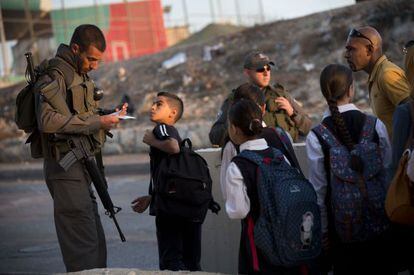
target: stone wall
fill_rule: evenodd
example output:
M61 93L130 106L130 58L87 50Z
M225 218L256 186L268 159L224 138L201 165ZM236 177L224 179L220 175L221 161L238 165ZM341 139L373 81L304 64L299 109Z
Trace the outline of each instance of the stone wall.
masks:
M146 152L148 151L148 146L142 142L145 130L154 128L154 124L143 124L136 126L132 124L121 122L121 127L111 130L114 138L108 138L103 150L104 155L124 154ZM28 161L32 160L30 153L30 146L24 143L29 135L26 134L22 134L16 138L5 139L0 141L0 162L9 162ZM193 144L194 148L202 148L209 147L210 143L208 138L208 134L211 127L211 121L200 120L186 123L182 122L177 124L176 126L182 138L190 138Z

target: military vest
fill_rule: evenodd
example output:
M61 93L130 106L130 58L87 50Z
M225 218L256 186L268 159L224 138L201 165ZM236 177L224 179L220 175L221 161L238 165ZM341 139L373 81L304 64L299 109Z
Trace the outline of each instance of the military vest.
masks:
M57 86L52 83L42 88L41 95L52 107L56 109L62 114L68 116L76 115L85 119L93 115L97 115L96 110L98 106L98 102L94 100L94 90L95 86L93 81L86 75L79 75L71 65L59 57L57 57L43 61L39 66L40 68L44 68L47 73L53 70L57 71L64 79L66 90L66 98L59 95L60 91L58 90ZM55 153L61 155L67 152L69 149L64 143L58 144L50 142L49 143L50 137L46 137L43 148L42 153L43 156L50 156L52 150L59 151ZM91 139L93 140L96 150L99 150L103 145L105 141L105 132L101 130L91 135ZM40 148L32 148L32 155L34 157L33 153L37 150L37 157L41 157L38 153ZM32 146L37 146L39 145L31 144ZM53 146L56 148L46 148ZM37 101L35 104L39 104Z
M294 121L289 117L285 110L279 109L275 101L276 97L281 97L288 98L286 91L282 85L277 83L273 86L267 86L264 91L266 100L266 111L263 117L264 121L268 127L280 127L290 134L291 138L294 140L298 139L299 132Z

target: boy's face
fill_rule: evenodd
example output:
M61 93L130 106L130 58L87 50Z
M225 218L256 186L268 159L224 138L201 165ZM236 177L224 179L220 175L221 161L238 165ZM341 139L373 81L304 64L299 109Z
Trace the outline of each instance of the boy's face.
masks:
M177 113L177 111L176 110L171 108L168 103L166 98L162 96L158 96L153 103L151 109L150 115L150 119L152 122L161 123L171 124L175 122L175 117Z

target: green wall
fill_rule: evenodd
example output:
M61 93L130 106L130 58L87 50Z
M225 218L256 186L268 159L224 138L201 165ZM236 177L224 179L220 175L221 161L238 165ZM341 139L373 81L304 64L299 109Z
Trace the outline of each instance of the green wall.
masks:
M78 25L83 24L95 24L104 31L109 28L109 5L104 5L106 6L73 8L64 10L51 10L51 16L53 31L55 40L57 44L63 43L68 44L72 34L74 30ZM65 26L64 19L66 19L66 33L65 30Z

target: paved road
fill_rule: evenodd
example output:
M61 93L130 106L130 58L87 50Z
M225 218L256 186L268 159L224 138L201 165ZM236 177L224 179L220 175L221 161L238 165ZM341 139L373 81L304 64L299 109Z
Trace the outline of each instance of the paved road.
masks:
M9 273L53 273L65 271L57 241L53 220L53 214L52 201L44 182L40 180L31 181L23 180L1 180L0 186L0 274ZM157 270L158 266L154 219L147 214L139 215L131 211L130 202L137 195L147 193L149 176L145 175L113 176L108 178L110 193L115 204L120 206L124 209L116 216L127 239L127 243L121 243L113 222L103 214L101 204L99 204L102 222L107 236L108 256L108 267L129 268L138 268L146 270Z

